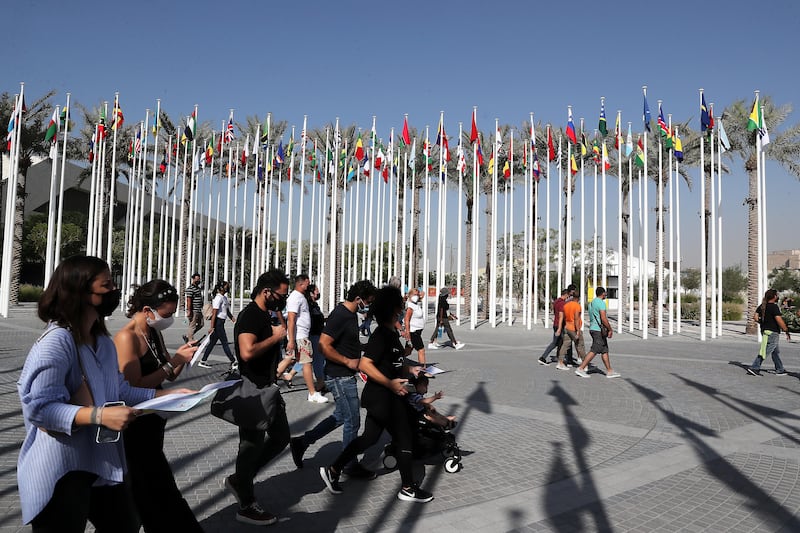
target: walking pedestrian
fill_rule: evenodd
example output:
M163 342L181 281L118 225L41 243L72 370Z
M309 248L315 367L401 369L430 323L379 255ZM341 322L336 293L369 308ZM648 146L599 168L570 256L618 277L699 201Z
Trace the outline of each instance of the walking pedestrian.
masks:
M191 278L191 282L185 291L185 310L186 316L189 320L188 332L183 336L184 342L191 342L194 338L194 334L203 327L204 323L203 313L204 299L200 273L194 273Z
M559 349L557 370L564 370L576 366L581 363L585 355L584 342L582 332L582 310L579 300L579 294L572 294L564 306L564 320L562 345ZM578 356L578 361L574 360L569 351L574 343Z
M309 276L300 274L295 277L294 289L287 299L287 344L286 351L287 355L294 356L302 366L302 373L308 389L308 401L314 403L327 403L329 399L316 391L312 365L312 354L313 348L309 335L311 324L311 316L307 298L305 294L310 284Z
M235 368L237 361L231 351L225 328L226 319L230 318L232 322L237 322L230 309L230 305L227 294L230 289L230 283L227 281L222 281L217 284L214 291L215 295L212 302L213 312L211 318L211 324L209 330L210 338L206 349L197 365L198 367L207 368L213 368L206 362L218 340L221 344L224 352L231 364L231 368Z
M396 326L396 319L403 306L403 299L399 289L388 285L378 290L371 308L378 326L368 341L364 355L360 360L358 368L369 376L360 401L367 412L364 433L351 442L330 466L320 468L320 474L328 490L335 495L343 492L338 479L345 465L377 442L384 430L388 431L397 450L398 467L402 482L397 498L404 501L424 503L433 500L432 494L420 488L413 478L412 463L413 431L412 419L414 415L402 397L408 393L406 386L410 368L403 365L406 354L400 341Z
M461 349L466 345L463 343L459 343L456 339L450 324L450 319L457 319L456 316L449 312L449 304L448 299L450 292L449 288L443 287L440 292L437 304L436 325L428 347L430 349L438 349L441 347L436 341L438 334L438 328L442 328L443 332L446 332L452 346L457 350Z
M312 364L316 390L322 394L326 391L324 370L325 366L325 358L319 346L320 337L323 331L325 323L325 317L319 306L318 301L320 297L320 292L318 287L313 283L307 288L306 295L308 300L311 323L309 334L313 349Z
M576 375L586 379L590 377L587 371L589 365L596 354L601 354L603 362L607 370L606 375L607 378L615 378L620 377L619 373L613 370L611 364L607 339L613 337L613 331L608 321L606 310L606 301L607 293L604 287L597 287L595 292L596 296L589 305L590 333L592 340L590 351L583 360L579 367L575 371Z
M234 329L235 349L240 375L260 388L275 386L277 366L280 355L280 345L286 337L286 327L271 324L270 310L281 311L286 305L289 281L284 273L275 268L259 276L251 296L252 300L241 312ZM254 480L259 471L284 450L289 441L290 433L284 402L279 394L275 394L274 415L265 430L239 427L239 443L234 473L225 479L225 485L237 500L239 507L236 516L237 521L254 525L271 525L277 521L277 517L263 508L255 498L254 489Z
M780 357L779 340L781 331L786 332L787 342L791 339L787 326L782 317L781 310L777 304L778 294L775 289L770 289L765 292L762 302L757 308L754 315L754 320L760 325L761 335L761 341L758 354L751 366L746 369L747 373L751 375L760 375L761 364L767 356L771 356L775 367L775 375L782 376L787 375Z
M550 364L548 357L552 350L560 348L563 340L562 336L564 319L564 306L570 293L570 289L566 288L562 290L561 294L553 303L553 336L550 343L546 348L538 360L539 364L546 366Z
M418 353L418 362L423 365L426 365L425 346L424 341L422 337L422 333L425 323L422 305L423 296L420 290L416 288L412 288L408 293L407 307L404 317L404 334L406 339Z
M360 426L360 412L356 375L362 351L359 335L357 314L358 310L371 304L376 290L373 284L365 279L352 285L347 293L345 301L338 304L328 317L320 341L320 346L325 358L326 387L333 394L335 405L333 414L322 420L313 428L302 435L291 439L292 457L297 468L303 468L303 455L308 447L338 427L343 425L342 449L357 437ZM354 459L344 469L344 473L350 477L373 479L377 475L363 466Z

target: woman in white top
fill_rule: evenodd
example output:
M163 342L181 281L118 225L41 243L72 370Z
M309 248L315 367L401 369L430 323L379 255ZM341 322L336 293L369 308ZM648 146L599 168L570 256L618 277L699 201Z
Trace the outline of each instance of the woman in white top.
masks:
M197 365L203 368L212 368L206 361L218 340L222 345L223 349L230 362L232 367L235 366L236 360L230 348L229 343L225 329L225 323L228 317L235 323L235 319L230 310L230 306L229 301L226 295L230 288L230 283L226 281L221 281L215 288L215 294L212 303L213 310L209 332L210 336L208 345L200 361Z
M425 353L425 345L422 336L422 331L425 323L422 305L423 294L417 289L413 288L408 292L407 303L407 307L404 319L404 336L418 353L419 364L426 364Z

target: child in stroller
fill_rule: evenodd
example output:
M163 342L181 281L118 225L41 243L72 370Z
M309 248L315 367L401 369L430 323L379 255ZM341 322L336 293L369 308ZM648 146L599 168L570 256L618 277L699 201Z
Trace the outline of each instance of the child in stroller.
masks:
M457 424L454 416L445 416L441 414L431 405L433 401L440 399L443 395L441 391L432 396L426 398L429 380L423 373L409 379L409 394L405 395L408 400L409 415L414 421L415 433L413 454L416 459L427 458L440 452L444 460L444 468L449 473L458 472L461 468L461 453L455 439L454 435L450 432ZM383 464L388 470L396 467L396 460L393 442L385 445Z

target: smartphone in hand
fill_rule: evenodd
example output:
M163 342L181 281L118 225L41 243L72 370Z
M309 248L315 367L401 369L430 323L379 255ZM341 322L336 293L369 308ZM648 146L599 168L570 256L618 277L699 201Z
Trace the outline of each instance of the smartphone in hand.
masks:
M101 425L98 428L96 438L96 442L100 444L105 443L114 443L119 441L122 432L110 429ZM124 406L126 402L122 401L116 401L112 402L106 402L102 407Z

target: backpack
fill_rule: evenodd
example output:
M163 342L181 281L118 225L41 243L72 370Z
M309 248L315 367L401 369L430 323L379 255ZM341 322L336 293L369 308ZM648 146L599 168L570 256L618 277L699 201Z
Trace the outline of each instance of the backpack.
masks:
M202 314L205 320L211 320L213 315L214 310L213 307L212 302L209 302L205 303L202 310Z

